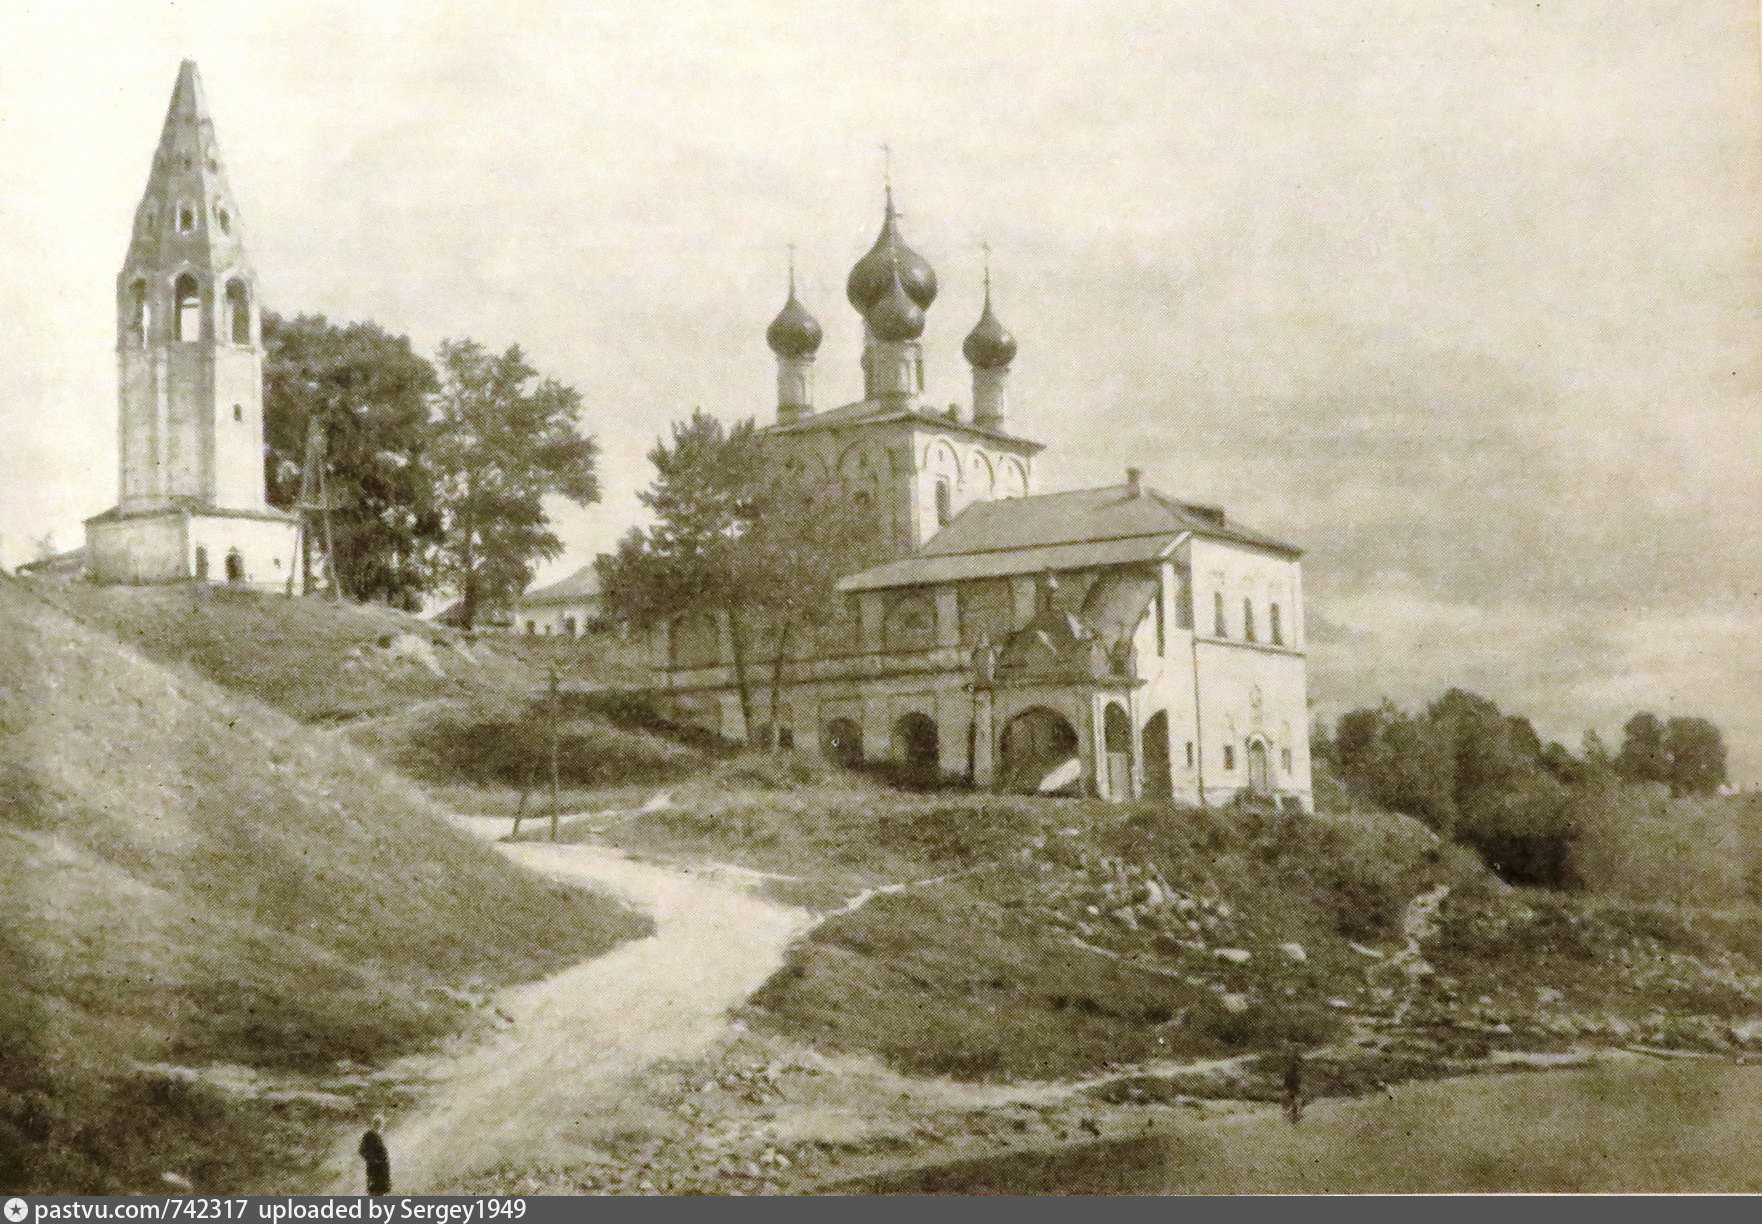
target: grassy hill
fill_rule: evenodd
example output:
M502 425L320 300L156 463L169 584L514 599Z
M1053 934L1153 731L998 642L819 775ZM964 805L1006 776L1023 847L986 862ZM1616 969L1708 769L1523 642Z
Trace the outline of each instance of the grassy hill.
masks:
M221 1092L186 1070L234 1064L282 1085L330 1075L428 1043L471 1019L468 986L531 979L639 933L642 922L609 901L534 878L447 823L429 801L353 747L180 669L169 670L51 605L35 586L0 579L0 981L0 1184L8 1190L115 1192L153 1188L167 1169L191 1178L200 1189L235 1191L324 1131L308 1111L336 1106L313 1094ZM139 610L183 593L101 593L139 602L129 621L154 654L224 639L234 648L201 652L190 663L308 714L321 713L322 677L296 674L260 605L214 606L159 621ZM275 612L323 620L336 609L281 603ZM383 697L358 688L348 699Z
M526 692L542 682L544 672L485 639L473 642L456 632L384 606L271 597L223 588L177 587L105 587L93 583L29 582L29 589L91 627L131 645L154 661L188 668L226 689L254 697L304 721L337 721L404 710L414 703L490 699Z

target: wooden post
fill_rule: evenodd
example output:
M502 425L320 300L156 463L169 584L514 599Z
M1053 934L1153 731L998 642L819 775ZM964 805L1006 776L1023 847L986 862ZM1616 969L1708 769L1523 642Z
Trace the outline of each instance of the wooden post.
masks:
M552 667L549 671L550 715L550 761L551 806L550 839L554 843L558 837L560 813L559 744L561 706L557 672Z

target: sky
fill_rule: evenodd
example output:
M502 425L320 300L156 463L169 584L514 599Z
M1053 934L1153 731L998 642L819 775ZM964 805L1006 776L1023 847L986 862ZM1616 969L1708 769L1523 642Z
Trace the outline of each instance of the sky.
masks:
M569 3L9 3L0 7L0 233L0 558L15 565L49 532L64 547L116 494L113 285L180 58L197 58L267 308L377 321L429 350L448 336L523 346L539 369L579 388L603 455L604 501L556 514L568 551L543 577L581 565L633 522L653 439L697 406L732 420L774 410L774 368L762 331L783 300L788 244L797 244L802 298L827 329L817 368L823 406L858 398L860 327L841 286L879 227L882 143L890 144L905 234L943 279L924 339L931 398L971 400L958 342L979 314L981 242L991 243L997 312L1018 338L1010 428L1049 444L1038 471L1042 490L1116 483L1129 463L1165 492L1204 501L1304 547L1317 715L1388 697L1412 706L1455 684L1486 694L1574 748L1587 727L1611 739L1634 710L1707 715L1725 727L1739 781L1762 783L1762 53L1756 2L1283 0Z

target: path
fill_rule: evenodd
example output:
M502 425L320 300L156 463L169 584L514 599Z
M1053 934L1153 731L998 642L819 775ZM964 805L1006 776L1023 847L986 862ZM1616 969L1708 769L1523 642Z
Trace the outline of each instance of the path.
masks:
M696 1056L729 1030L727 1012L754 992L780 965L786 948L814 922L809 912L761 899L691 873L641 864L612 849L596 845L524 843L499 847L517 861L543 874L616 893L653 917L656 933L537 982L506 989L495 1001L513 1022L489 1041L450 1061L422 1109L388 1134L397 1193L415 1193L505 1161L538 1159L568 1151L572 1131L612 1102L635 1074L654 1060ZM359 1162L334 1192L359 1191Z

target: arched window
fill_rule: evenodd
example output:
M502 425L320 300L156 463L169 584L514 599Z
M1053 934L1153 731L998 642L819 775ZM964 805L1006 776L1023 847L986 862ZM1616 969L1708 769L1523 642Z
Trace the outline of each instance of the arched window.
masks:
M230 328L230 342L236 345L245 345L251 342L251 324L248 291L242 279L229 280L226 290L226 302Z
M1233 771L1235 767L1235 758L1234 747L1231 743L1223 746L1223 768L1227 771Z
M125 322L127 338L132 345L139 346L144 344L148 326L147 286L145 280L135 280L130 286L125 306L126 317Z
M236 549L228 552L225 561L225 570L227 583L235 583L244 582L246 575L242 557Z
M189 233L195 229L195 210L188 202L180 202L176 207L176 228L178 233Z
M175 309L175 339L179 341L194 341L201 338L201 298L199 282L193 275L186 273L177 278L174 289Z
M232 411L232 417L235 422L243 422L243 415L242 404L234 404Z
M952 517L951 493L948 481L940 478L935 484L935 501L938 526L946 525Z
M216 219L219 226L223 233L231 233L231 220L229 212L226 207L223 205L216 208Z
M1222 592L1215 592L1214 597L1214 636L1221 638L1227 636L1227 629L1225 619L1225 601Z
M1254 610L1251 598L1245 598L1243 602L1243 618L1244 636L1247 641L1252 642L1257 640L1254 615Z
M1272 603L1269 609L1269 630L1272 643L1276 645L1284 645L1284 640L1282 629L1280 606L1276 603Z

